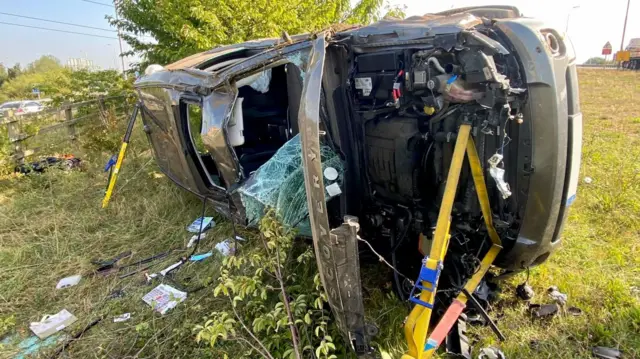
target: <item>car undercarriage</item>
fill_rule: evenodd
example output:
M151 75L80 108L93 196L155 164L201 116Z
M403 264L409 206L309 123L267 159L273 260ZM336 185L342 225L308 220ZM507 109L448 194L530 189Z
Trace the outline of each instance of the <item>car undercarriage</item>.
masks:
M212 203L221 213L240 225L255 225L266 207L275 207L283 221L313 239L319 269L336 321L356 353L367 355L371 338L364 319L359 253L366 249L394 268L391 280L399 297L424 307L421 292L432 290L433 319L441 317L471 277L476 275L490 252L493 256L481 278L492 263L501 273L519 271L544 262L558 245L566 210L575 197L580 156L581 119L572 46L558 32L532 20L520 18L516 8L507 7L464 9L402 20L387 20L370 26L233 45L203 53L151 71L137 82L145 128L162 171L176 183ZM444 244L433 286L423 276L424 268ZM410 349L409 357L426 358L421 348Z

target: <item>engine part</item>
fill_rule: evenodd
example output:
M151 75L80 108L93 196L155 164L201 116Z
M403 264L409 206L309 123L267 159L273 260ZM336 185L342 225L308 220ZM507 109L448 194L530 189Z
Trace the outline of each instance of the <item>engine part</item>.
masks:
M367 163L369 175L376 191L385 198L394 199L401 202L405 202L414 196L414 184L413 171L419 160L411 144L417 142L411 139L419 135L418 122L413 118L392 118L368 121L365 127Z

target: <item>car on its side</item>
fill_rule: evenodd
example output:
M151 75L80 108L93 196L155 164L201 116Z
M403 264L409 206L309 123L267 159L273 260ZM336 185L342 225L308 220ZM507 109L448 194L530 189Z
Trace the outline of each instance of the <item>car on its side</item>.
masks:
M135 85L140 98L142 118L159 167L172 181L211 203L220 212L241 225L253 225L267 206L275 207L289 225L307 224L314 242L319 271L339 328L358 354L367 353L370 338L365 326L359 263L360 254L370 252L357 238L367 240L397 271L389 276L401 298L411 297L411 281L401 280L397 273L419 274L433 239L451 167L462 168L453 205L447 216L450 238L440 283L447 282L449 290L437 291L438 302L450 303L462 286L478 270L481 259L491 246L488 220L501 240L502 250L493 265L505 275L544 263L560 245L563 225L576 195L581 152L582 126L575 53L565 34L535 19L526 18L513 6L493 6L458 9L400 20L388 19L363 27L255 41L231 45L196 54L165 66L151 65ZM458 156L454 162L458 134L464 139L470 133L473 140L466 148L482 165L486 190L477 190L474 180L478 175ZM490 205L480 206L477 197L482 191Z

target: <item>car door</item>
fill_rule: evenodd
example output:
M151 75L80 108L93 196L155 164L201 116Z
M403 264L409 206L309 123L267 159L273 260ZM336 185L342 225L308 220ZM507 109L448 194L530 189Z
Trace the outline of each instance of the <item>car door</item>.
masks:
M334 229L330 229L323 177L320 149L320 104L323 90L322 83L328 33L319 33L314 41L305 75L298 121L302 145L303 170L309 215L316 259L321 279L328 296L328 301L336 319L336 323L351 347L359 355L367 354L370 350L369 339L365 328L363 296L360 277L357 233L359 226L355 217L345 218L344 224Z

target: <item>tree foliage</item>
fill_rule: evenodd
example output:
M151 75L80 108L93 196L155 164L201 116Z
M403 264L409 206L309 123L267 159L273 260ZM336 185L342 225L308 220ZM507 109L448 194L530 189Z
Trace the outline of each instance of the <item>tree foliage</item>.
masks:
M53 99L56 104L64 101L75 102L93 98L99 95L109 96L130 89L131 83L122 79L119 73L114 70L109 70L92 72L86 71L73 71L62 66L56 57L46 55L29 64L23 70L18 63L9 70L5 80L1 81L2 75L0 70L0 101L33 99L32 88L39 88L41 96Z
M279 37L283 31L294 34L316 31L336 23L365 24L381 19L383 0L359 0L353 7L350 0L251 0L121 0L116 7L121 19L109 18L111 23L123 30L125 39L132 48L132 52L142 56L144 64L154 63L167 64L192 54L223 45L243 42L254 39ZM155 42L144 41L139 35L146 35L155 38ZM396 15L402 13L401 8L386 8Z
M6 82L7 76L8 76L7 71L4 65L2 64L0 64L0 88L4 82L5 80Z
M213 295L228 298L229 306L219 307L208 318L204 324L196 327L198 341L208 342L214 349L214 356L234 358L241 357L272 359L277 358L302 358L335 359L344 356L346 349L340 340L334 341L333 334L340 335L329 319L331 314L326 306L327 298L321 284L312 249L304 244L296 246L294 242L295 234L277 221L274 209L269 209L260 224L261 238L243 247L240 255L225 257Z
M611 59L612 60L606 60L605 58L601 57L591 57L593 58L589 58L584 64L589 65L600 65L611 64L615 63L615 61Z

